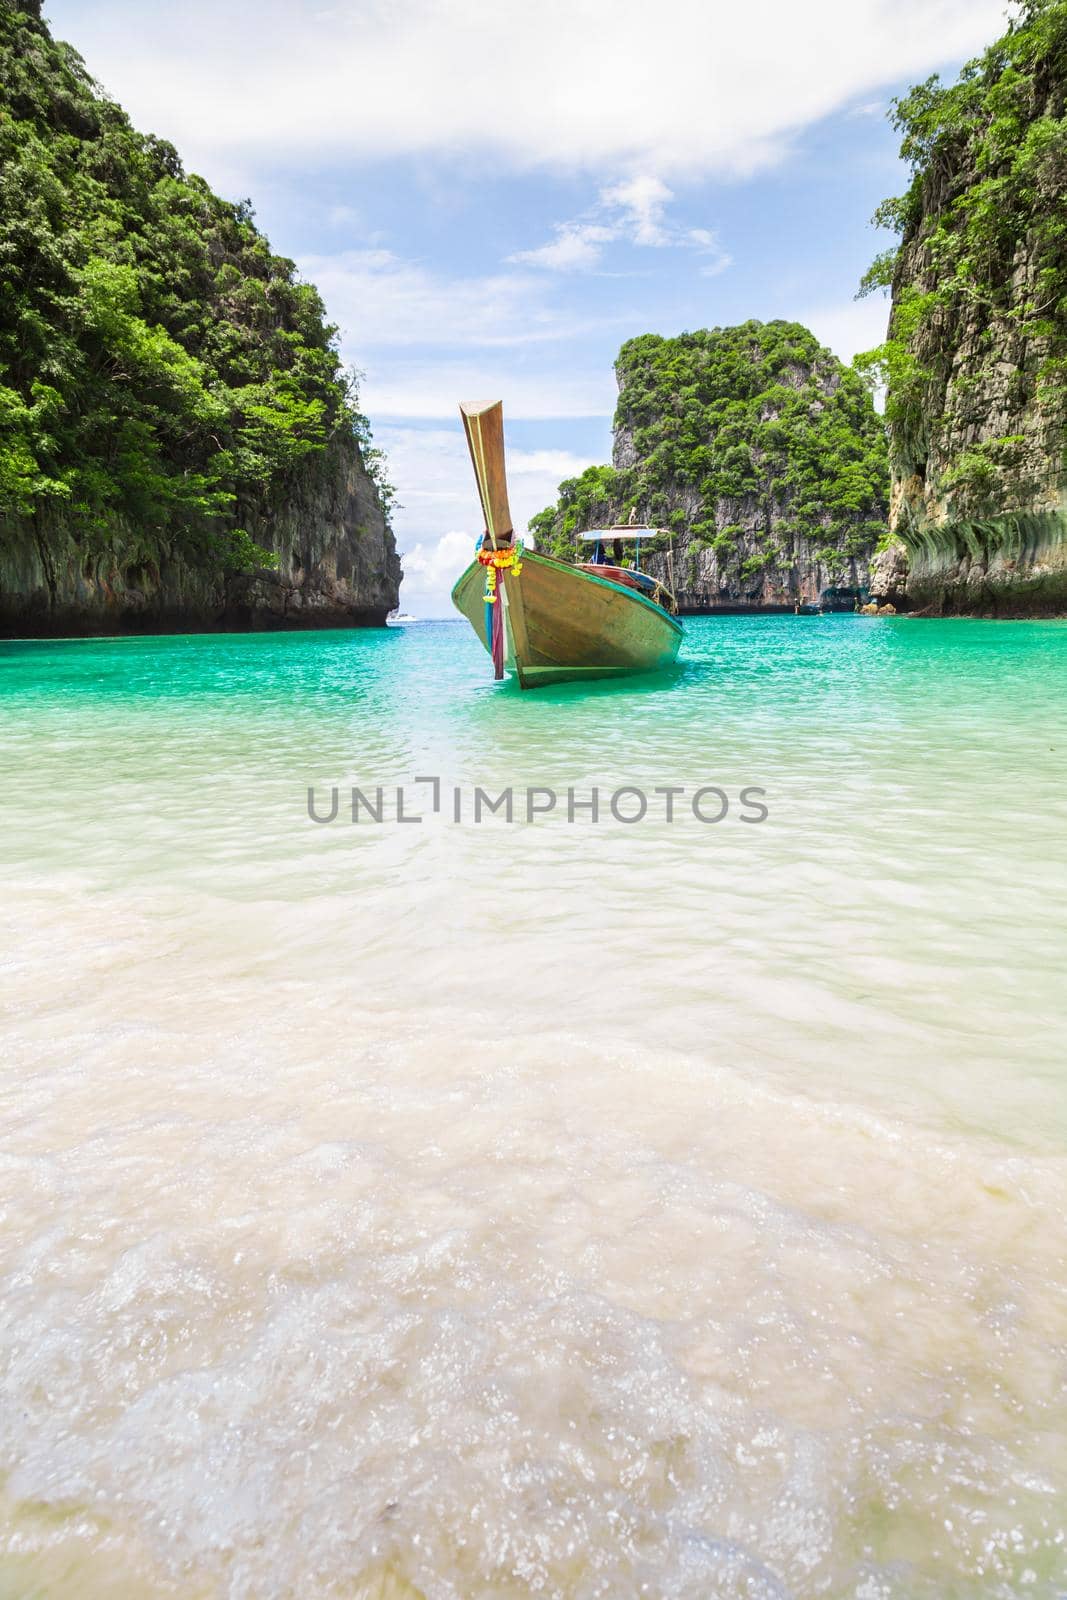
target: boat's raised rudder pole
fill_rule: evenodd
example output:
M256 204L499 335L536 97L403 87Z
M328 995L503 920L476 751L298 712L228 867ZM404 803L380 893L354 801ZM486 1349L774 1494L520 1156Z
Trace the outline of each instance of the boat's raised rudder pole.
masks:
M460 403L460 411L477 482L486 528L493 549L512 543L513 525L508 500L505 465L502 401L485 405Z

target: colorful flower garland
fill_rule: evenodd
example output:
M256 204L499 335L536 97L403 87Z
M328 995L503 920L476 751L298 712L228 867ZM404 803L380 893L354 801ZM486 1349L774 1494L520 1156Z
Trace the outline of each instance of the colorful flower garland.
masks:
M486 568L486 585L484 598L487 604L496 604L497 594L498 572L510 571L517 577L522 571L522 547L521 543L515 546L478 551L477 561Z

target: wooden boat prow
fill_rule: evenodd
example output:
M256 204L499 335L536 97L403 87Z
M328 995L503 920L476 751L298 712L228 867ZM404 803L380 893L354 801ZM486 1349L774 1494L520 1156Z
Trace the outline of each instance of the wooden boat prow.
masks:
M460 409L479 494L486 531L494 546L512 539L513 525L509 504L506 481L502 401L486 403L461 402Z
M497 677L512 671L523 688L564 681L617 676L659 670L674 664L683 630L674 613L673 596L643 575L607 562L574 564L516 545L506 486L502 403L460 405L460 409L486 528L475 557L452 590L453 601L493 657ZM619 529L615 537L633 537L634 529Z

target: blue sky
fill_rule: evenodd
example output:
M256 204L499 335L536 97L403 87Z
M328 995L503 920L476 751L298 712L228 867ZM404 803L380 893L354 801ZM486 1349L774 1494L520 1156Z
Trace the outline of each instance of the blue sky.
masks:
M46 0L46 18L143 129L173 140L186 162L226 195L252 198L261 227L322 291L347 358L364 370L363 404L389 457L402 508L395 521L407 572L402 604L419 615L446 615L448 591L477 531L477 504L456 411L458 399L504 399L516 524L550 501L558 479L609 458L614 356L624 338L778 316L802 321L844 359L880 340L887 312L883 298L855 302L857 280L884 239L868 224L874 206L906 181L886 114L892 96L935 70L947 77L1003 29L1004 0L754 0L729 6L708 0L392 0L188 0L181 6L134 0Z

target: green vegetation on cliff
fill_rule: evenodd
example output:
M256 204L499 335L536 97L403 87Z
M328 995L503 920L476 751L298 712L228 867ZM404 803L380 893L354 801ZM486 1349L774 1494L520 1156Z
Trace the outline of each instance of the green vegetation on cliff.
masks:
M561 484L558 504L536 515L530 525L542 547L570 554L575 530L606 520L627 520L632 509L641 521L668 528L680 537L695 572L700 550L714 550L718 572L731 570L737 583L794 565L797 541L805 541L829 569L847 558L868 553L884 528L888 471L883 430L863 382L819 344L811 332L798 323L750 321L736 327L692 332L673 338L644 335L623 345L616 367L620 390L615 420L615 467L591 467L580 477Z
M1067 410L1067 0L1030 0L1009 30L948 87L932 77L895 103L893 119L914 176L906 193L881 205L874 220L903 234L901 246L876 258L860 289L893 288L889 338L860 362L885 385L893 469L901 483L901 532L921 538L941 522L956 526L1010 512L1050 511L1063 465L1063 430Z
M238 526L243 520L266 515L282 486L339 431L350 431L366 447L370 440L315 288L298 281L293 262L275 255L253 223L250 204L224 202L201 179L185 173L172 145L134 130L122 110L99 92L75 50L49 37L36 0L0 0L0 516L59 515L90 545L119 520L150 539L157 529L194 561L221 569L246 567L268 558ZM364 448L372 476L381 458Z

